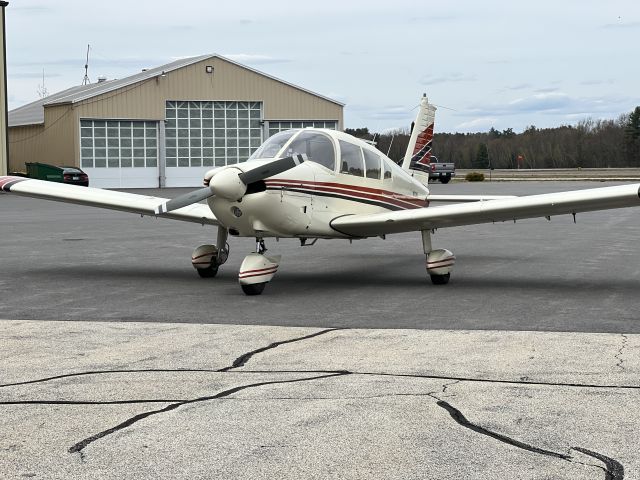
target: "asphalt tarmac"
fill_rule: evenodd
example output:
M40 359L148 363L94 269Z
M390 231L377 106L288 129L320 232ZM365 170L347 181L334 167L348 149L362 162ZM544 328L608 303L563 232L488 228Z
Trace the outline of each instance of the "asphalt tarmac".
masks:
M271 252L283 255L282 267L261 297L245 297L235 278L243 256L255 247L250 239L231 239L231 257L215 279L200 279L190 265L191 249L216 237L213 228L0 194L1 241L0 268L0 479L229 479L246 478L313 479L597 479L640 479L637 433L640 428L640 339L637 313L640 278L637 209L609 211L565 217L437 231L433 245L453 250L458 260L449 286L433 286L426 275L419 235L411 234L353 242L320 241L313 247L300 247L295 241L268 242ZM435 193L523 194L596 187L604 183L517 183L432 185ZM148 192L173 197L184 190Z
M458 258L448 286L433 286L425 271L419 234L405 234L352 242L319 240L315 246L300 247L296 240L267 241L269 252L283 256L279 272L260 297L246 297L237 284L237 271L245 255L254 249L254 240L230 238L231 256L214 279L200 279L190 265L191 251L200 244L215 242L215 228L3 194L0 198L2 225L0 272L1 318L16 319L168 322L271 325L316 327L504 330L639 333L640 279L639 208L578 214L576 225L570 216L528 220L439 230L434 236L434 248L450 248ZM612 185L598 182L541 182L493 183L432 185L434 193L530 194ZM159 190L144 192L171 197L185 190Z

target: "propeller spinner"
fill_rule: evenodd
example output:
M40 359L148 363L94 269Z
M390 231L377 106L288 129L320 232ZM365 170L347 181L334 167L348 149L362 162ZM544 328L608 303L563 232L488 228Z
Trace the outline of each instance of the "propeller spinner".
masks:
M266 163L245 172L234 166L222 170L213 175L208 186L182 195L163 203L155 208L155 215L161 215L198 202L213 196L219 196L231 200L237 200L243 197L249 184L260 181L288 170L302 163L307 159L306 155L298 154L298 155L282 158Z

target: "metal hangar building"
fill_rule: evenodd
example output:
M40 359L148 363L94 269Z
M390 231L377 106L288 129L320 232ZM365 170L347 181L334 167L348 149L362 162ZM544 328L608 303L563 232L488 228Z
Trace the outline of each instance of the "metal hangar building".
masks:
M102 78L96 83L73 87L10 111L8 124L9 150L9 171L24 171L26 162L37 162L80 167L89 175L91 186L106 188L191 187L201 185L204 173L211 168L244 161L265 139L283 129L311 127L343 129L343 104L339 102L214 54L178 60L122 79L108 80Z

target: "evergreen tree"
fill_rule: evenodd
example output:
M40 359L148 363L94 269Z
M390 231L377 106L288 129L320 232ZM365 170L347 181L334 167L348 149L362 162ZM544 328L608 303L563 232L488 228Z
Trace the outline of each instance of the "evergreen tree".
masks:
M472 163L473 168L481 169L485 169L489 168L489 160L487 144L485 143L480 143L478 146L476 155Z
M629 115L629 118L625 128L625 155L627 163L630 166L636 167L640 166L640 105Z

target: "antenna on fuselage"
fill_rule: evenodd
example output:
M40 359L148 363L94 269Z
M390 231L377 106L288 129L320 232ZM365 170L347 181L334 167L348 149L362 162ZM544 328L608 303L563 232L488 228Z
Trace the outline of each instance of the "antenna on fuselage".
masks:
M389 156L391 148L392 148L393 141L395 137L395 133L392 134L392 135L386 156L390 158Z

